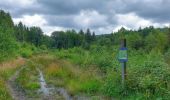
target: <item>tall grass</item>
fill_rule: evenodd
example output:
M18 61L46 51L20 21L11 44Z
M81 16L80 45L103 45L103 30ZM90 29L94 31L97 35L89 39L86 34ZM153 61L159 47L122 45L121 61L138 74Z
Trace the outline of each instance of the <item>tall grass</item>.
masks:
M102 86L102 80L100 79L101 77L97 74L99 74L99 70L97 68L93 67L93 69L91 68L87 68L89 69L82 68L69 62L65 60L59 60L55 57L52 59L47 59L51 57L37 57L37 63L41 64L42 66L45 65L43 68L42 69L44 72L46 79L48 83L48 84L52 84L58 87L63 87L67 89L68 90L70 94L75 95L80 93L84 93L89 94L97 93L100 88L101 84ZM45 64L44 63L44 61L48 62ZM51 62L51 63L47 63L49 62Z
M126 81L126 87L123 88L121 84L121 66L117 59L118 49L117 47L113 48L109 48L100 46L92 46L89 51L84 50L80 48L76 48L65 50L63 50L55 52L56 56L60 59L66 59L74 64L78 65L88 70L89 70L90 67L95 66L95 68L100 68L101 72L103 78L99 79L99 81L103 80L103 84L105 85L100 86L101 89L95 91L97 91L101 92L105 95L113 97L117 97L121 99L153 99L169 99L170 93L169 95L170 88L168 84L170 81L170 71L168 63L169 53L165 53L165 57L159 50L154 50L154 49L148 53L141 49L140 50L136 50L129 48L128 52L128 56L127 69L128 77ZM78 88L82 87L78 84L83 84L82 82L78 83L78 81L76 80L71 80L71 87L69 87L70 90L74 90L74 88L78 89ZM84 80L85 87L86 85L88 86ZM82 76L78 74L80 78ZM75 81L77 81L77 85ZM98 86L97 83L96 86ZM86 73L81 73L84 74Z
M16 80L17 84L18 83L20 87L21 88L25 91L27 95L32 96L34 96L40 87L39 80L39 73L37 69L35 68L38 67L37 65L30 61L28 61L26 65L20 72Z
M19 67L25 63L25 60L21 58L17 58L19 59L9 61L3 62L0 64L0 100L12 100L12 98L10 94L8 88L7 90L7 85L6 85L8 80L15 72L18 68L21 68Z

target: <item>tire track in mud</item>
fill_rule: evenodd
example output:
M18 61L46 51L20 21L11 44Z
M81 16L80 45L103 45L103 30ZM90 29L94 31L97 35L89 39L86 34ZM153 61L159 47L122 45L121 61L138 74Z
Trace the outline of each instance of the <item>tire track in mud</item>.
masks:
M15 81L18 76L20 72L25 66L22 67L18 70L17 70L13 76L9 79L7 83L7 87L11 95L14 100L26 100L24 91L18 86L20 85L17 85L17 83Z
M39 76L38 80L40 85L40 89L37 92L38 97L31 97L27 95L25 90L20 87L22 86L18 86L20 85L16 82L17 77L18 77L20 72L25 68L28 66L25 65L23 66L15 72L15 74L11 77L7 83L7 88L8 88L11 95L14 100L93 100L89 97L77 95L78 96L71 96L66 89L65 89L61 87L55 87L51 85L48 85L45 80L43 73L39 68L39 67L36 68L37 72L38 72ZM103 99L98 99L101 100L105 100Z
M44 97L45 95L44 99L51 100L74 100L72 98L64 88L57 88L52 86L50 87L47 85L42 72L40 69L37 69L39 73L40 77L39 79L41 87L40 90L43 94ZM55 96L58 95L57 97Z
M42 71L37 68L37 69L39 73L39 80L41 88L40 87L39 91L37 91L38 96L39 94L38 98L31 97L27 96L24 90L25 89L20 88L22 87L18 85L16 81L17 77L18 77L20 72L25 68L26 68L26 66L22 66L21 68L17 70L13 76L8 80L7 85L8 90L12 97L12 99L17 100L72 100L71 96L69 96L69 95L66 90L65 90L62 88L47 87L49 86L47 85L43 75Z

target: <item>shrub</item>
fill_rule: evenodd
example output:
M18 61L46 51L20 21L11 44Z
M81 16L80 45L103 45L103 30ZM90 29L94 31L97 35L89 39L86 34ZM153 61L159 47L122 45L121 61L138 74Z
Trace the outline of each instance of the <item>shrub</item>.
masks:
M164 57L167 63L170 64L170 48L164 55Z
M163 97L164 98L168 96L166 95L170 95L168 91L170 90L170 88L168 84L170 81L170 74L169 70L170 70L168 66L165 62L161 54L161 53L153 51L147 56L147 57L145 62L141 65L137 65L133 67L130 68L128 74L127 86L129 91L134 91L143 94L144 99L149 98Z
M15 40L11 35L12 34L6 33L2 33L0 29L0 61L2 61L9 58L13 57L17 54L18 46L17 42Z
M22 55L20 56L27 58L32 56L32 55L36 50L36 48L32 45L25 43L24 43L20 45L20 52L18 52Z

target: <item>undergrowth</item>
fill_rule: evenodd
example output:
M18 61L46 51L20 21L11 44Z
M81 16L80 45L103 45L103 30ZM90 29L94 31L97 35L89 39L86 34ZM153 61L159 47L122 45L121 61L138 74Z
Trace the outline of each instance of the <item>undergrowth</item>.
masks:
M9 79L16 71L18 69L25 63L24 59L20 58L19 58L15 60L5 61L7 62L2 62L0 65L0 100L12 100L12 98L7 87L7 82Z
M32 95L34 96L40 87L39 81L38 77L39 79L39 73L36 68L37 67L33 62L29 61L29 63L28 61L25 67L24 65L24 67L20 72L16 80L16 81L23 90L23 92L24 90L26 94L32 96Z

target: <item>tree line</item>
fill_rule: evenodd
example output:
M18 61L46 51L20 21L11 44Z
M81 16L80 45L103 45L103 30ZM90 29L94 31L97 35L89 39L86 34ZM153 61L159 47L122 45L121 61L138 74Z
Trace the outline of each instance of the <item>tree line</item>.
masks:
M81 30L78 32L74 31L76 30L59 31L55 31L51 33L51 36L46 36L48 35L43 34L43 32L40 27L27 27L20 22L18 23L20 24L15 25L15 30L14 34L18 42L27 42L33 44L38 47L44 45L42 46L46 46L48 48L55 48L59 49L64 48L64 49L71 48L77 46L86 46L88 45L95 40L95 32L91 33L90 29L86 29L88 30L85 32L82 30Z
M41 28L36 26L30 27L28 27L21 22L20 22L16 25L14 25L14 24L10 15L10 14L2 10L0 10L0 52L2 53L1 57L3 56L7 56L10 51L11 55L18 47L17 44L27 43L33 45L37 47L41 47L51 49L66 49L76 47L81 47L87 49L89 49L91 45L95 45L106 46L110 47L111 46L119 45L120 41L120 39L124 37L127 38L128 43L128 47L138 50L150 51L152 49L158 49L162 51L163 52L167 50L170 46L168 45L170 42L170 30L168 27L160 28L155 28L152 26L147 27L142 29L142 28L137 29L139 30L127 30L123 27L117 32L109 34L97 35L96 37L95 33L88 29L84 32L82 29L78 32L73 29L72 30L62 31L56 31L52 32L50 36L44 34Z

